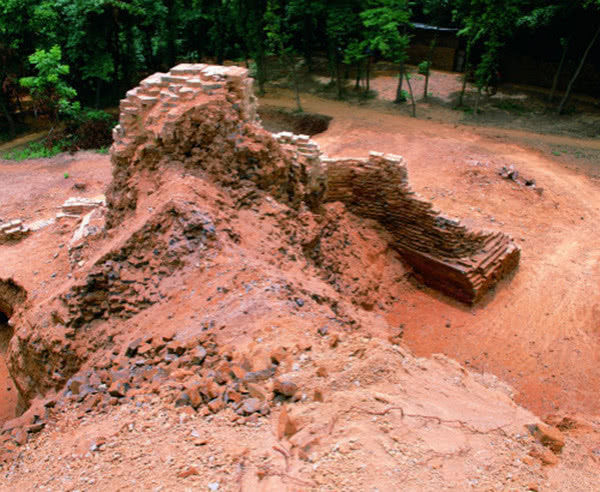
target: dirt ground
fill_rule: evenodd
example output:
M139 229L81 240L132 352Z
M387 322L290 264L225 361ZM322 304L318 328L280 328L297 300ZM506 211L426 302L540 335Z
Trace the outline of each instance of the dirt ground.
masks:
M405 340L420 356L441 352L483 372L491 371L521 391L518 401L540 414L564 410L600 411L595 393L600 387L600 375L594 370L599 360L598 336L600 303L591 293L597 289L600 272L596 225L600 215L598 140L533 134L521 130L481 129L409 118L386 112L305 96L302 101L308 110L317 110L334 118L327 132L315 137L325 152L333 156L362 156L370 150L399 153L407 159L411 182L415 190L444 210L479 228L500 228L515 237L523 250L519 272L479 306L471 309L418 287L397 295L401 300L388 316L396 323L405 325ZM499 178L499 168L514 165L525 176L535 179L542 194ZM550 151L555 146L565 146L578 150L557 156ZM266 97L268 104L284 103L284 97Z
M1 173L4 185L0 198L0 221L7 221L18 217L27 223L54 218L61 204L68 198L74 196L93 197L103 193L111 175L109 158L90 152L81 152L74 156L63 154L50 159L39 159L23 162L0 160ZM44 234L40 237L34 235L16 248L4 248L0 265L0 279L8 278L12 269L19 270L24 280L39 285L29 294L35 297L57 287L60 283L55 274L61 269L67 268L66 248L61 235L56 233L51 235L51 241ZM7 344L0 340L0 421L14 415L17 399L15 388L8 376L4 359ZM36 258L36 269L30 268L32 256ZM74 188L74 184L85 185L84 190ZM65 179L65 172L69 177Z
M493 95L483 92L479 100L479 112L474 112L477 105L477 91L471 84L467 85L462 107L458 107L459 95L462 88L461 73L432 70L428 86L428 97L424 99L425 77L415 72L417 67L408 67L411 78L411 84L416 104L416 114L419 119L432 120L444 123L459 123L471 126L476 130L487 126L493 131L499 128L544 134L591 138L600 136L600 107L597 100L576 94L572 96L564 115L556 115L556 108L561 94L557 94L552 102L549 99L549 91L542 88L504 83L498 88L497 93ZM398 79L396 72L377 71L370 82L370 89L374 97L366 100L357 100L361 105L386 110L395 99ZM324 76L313 76L304 82L315 95L326 94L330 99L335 97L329 78ZM395 106L394 113L408 115L411 111L410 96L406 103ZM347 83L346 92L348 97L356 99L358 95L352 83ZM408 85L404 81L403 88L408 93ZM562 152L558 147L551 150ZM595 153L596 157L600 159L600 153Z
M363 156L370 150L398 153L407 158L412 186L442 210L462 218L471 225L483 228L500 228L515 237L523 250L520 271L479 306L469 309L415 283L413 288L395 294L400 300L388 316L395 323L405 325L405 340L419 356L441 352L483 372L492 372L508 382L520 391L519 401L538 414L567 410L598 412L600 407L594 393L600 389L600 374L593 370L599 361L598 326L600 303L593 297L600 275L596 225L600 215L599 180L600 164L593 155L586 159L585 154L599 149L599 141L486 128L476 131L469 127L427 121L304 95L303 102L308 110L326 114L334 118L328 131L315 137L325 152L333 156ZM96 196L110 177L109 157L81 153L77 158L66 156L20 163L2 163L4 192L0 198L2 218L47 218L66 197L81 194L71 189L73 183L83 181L89 185L84 196ZM535 179L541 194L499 177L498 169L514 165L522 175ZM264 104L292 106L286 90L263 98ZM557 156L547 150L553 146L566 144L584 154L582 158L568 153ZM26 264L26 255L21 252L11 262Z
M499 228L515 237L522 250L520 269L472 309L424 287L412 276L396 284L394 291L383 294L397 299L386 311L387 321L404 332L403 340L419 357L442 353L472 369L483 378L494 374L518 390L516 401L538 416L572 413L599 415L600 306L597 294L600 270L597 224L600 217L600 146L598 140L536 134L521 130L479 127L408 117L389 106L361 107L304 94L304 109L334 117L327 131L313 137L330 156L365 156L371 149L405 156L412 187L438 208L476 228ZM153 483L149 468L166 466L173 477L196 463L211 470L197 480L215 483L231 472L226 463L243 463L236 468L244 481L244 449L273 432L269 429L242 429L238 452L218 450L231 435L230 423L216 419L217 431L199 421L191 439L180 414L161 408L159 403L152 401L107 416L96 429L108 437L109 450L99 456L90 453L90 421L74 435L81 422L77 418L48 436L34 446L47 456L56 444L70 473L63 476L65 489L92 488L116 468L120 480L126 471L119 463L123 456L139 464L145 475L132 471L129 489ZM0 219L22 218L27 221L49 218L68 196L97 196L110 181L110 157L87 152L19 163L0 161L3 192L0 196ZM376 345L390 333L378 333L375 326L369 333L376 341L353 340L344 347L344 355L328 361L339 379L335 401L347 403L339 434L333 434L348 452L323 454L327 472L303 470L314 482L292 482L291 490L305 490L319 483L325 491L346 480L349 489L355 486L347 478L374 449L354 447L353 435L360 435L365 443L383 427L401 428L403 419L390 416L378 420L366 411L353 415L355 394L343 397L355 383L353 378L371 367L369 358L352 368L352 375L345 375L343 361L362 343L372 343L373 359L387 349ZM424 424L422 432L409 435L414 447L428 440L440 448L426 457L425 466L434 460L427 476L407 476L406 469L424 457L402 443L404 435L391 436L407 460L402 471L395 472L392 466L357 472L365 491L383 471L390 474L386 483L395 491L409 480L413 490L423 490L422 483L461 489L473 463L482 467L494 457L476 453L479 439L488 450L505 442L503 435L483 436L479 426L473 432L473 440L460 447L451 429L432 431ZM60 286L61 279L52 274L69 271L64 242L68 235L58 227L27 238L19 247L3 248L0 279L18 273L15 280L38 287L28 294L43 297ZM515 460L514 470L500 465L488 474L495 482L470 486L498 490L510 486L506 476L516 474L519 491L542 480L538 468L522 467L526 446L518 454L513 447L499 451L503 458ZM588 490L594 482L575 475L554 477L550 471L548 490ZM537 185L533 189L499 177L498 170L511 165ZM288 90L271 91L260 103L290 107L294 103ZM136 413L148 422L148 432L163 428L157 436L141 433L130 421ZM154 462L133 450L141 444L142 449L158 445L164 450ZM41 476L39 485L61 487L54 472ZM286 453L274 452L289 474L304 464L287 465ZM171 445L187 435L184 460ZM403 406L418 398L418 388L402 395ZM369 388L384 394L392 392L393 383ZM11 472L12 486L26 486L19 474ZM589 441L584 449L596 457L597 443ZM479 411L463 400L475 423ZM565 458L576 465L581 455L571 454ZM74 183L86 183L85 191L73 190ZM430 375L425 383L435 389L436 378ZM437 363L424 362L435 376ZM36 270L29 268L31 256L36 254ZM209 442L213 461L206 450L196 451ZM456 420L464 409L444 417ZM336 412L330 408L325 418L335 419ZM198 486L192 473L188 486ZM509 412L510 404L503 402L502 412ZM155 313L158 324L166 313ZM198 444L199 436L207 436L205 444ZM175 313L175 320L185 318L184 313ZM361 401L370 408L368 396ZM172 482L165 490L178 488ZM116 487L119 482L102 482Z

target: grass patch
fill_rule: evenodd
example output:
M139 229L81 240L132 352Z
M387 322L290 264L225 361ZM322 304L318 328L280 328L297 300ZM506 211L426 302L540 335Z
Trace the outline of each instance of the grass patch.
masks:
M65 146L65 142L60 141L48 148L44 142L32 142L25 147L20 149L15 149L11 151L7 152L2 155L2 158L8 160L21 161L29 159L44 158L52 157L64 151Z
M494 101L493 106L499 109L504 110L508 112L514 113L521 114L528 112L528 110L524 104L513 100L504 99L502 100Z
M56 131L52 131L43 139L1 154L0 158L17 161L40 158L49 158L66 151L72 152L90 149L102 154L107 154L112 143L112 130L117 120L110 114L99 110L85 109L70 115L68 119Z

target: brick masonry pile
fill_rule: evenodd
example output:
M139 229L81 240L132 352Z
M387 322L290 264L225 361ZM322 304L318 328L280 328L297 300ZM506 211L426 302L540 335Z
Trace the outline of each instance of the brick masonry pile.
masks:
M29 234L30 232L29 228L19 219L15 219L4 223L0 222L0 244L11 241L16 241L21 239Z
M239 67L229 67L199 64L180 64L166 73L156 73L143 80L139 86L127 92L126 98L120 101L120 118L119 123L112 132L115 144L125 144L125 146L113 146L113 152L127 152L129 143L145 133L148 128L158 123L160 128L168 131L174 129L174 123L170 125L169 121L174 121L181 116L179 109L186 107L185 102L193 100L197 106L210 100L219 93L230 93L240 98L241 120L256 120L256 107L252 93L252 79L247 77L247 70Z
M57 213L57 218L66 217L78 217L88 213L97 208L105 205L105 200L104 195L92 198L78 197L71 197L65 201L61 207L61 212Z

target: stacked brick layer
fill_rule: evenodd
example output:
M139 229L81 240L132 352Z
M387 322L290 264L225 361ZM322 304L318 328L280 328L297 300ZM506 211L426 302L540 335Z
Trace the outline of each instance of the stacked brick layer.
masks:
M28 235L30 231L28 227L19 219L17 219L4 223L0 223L0 244L11 241L15 241L19 240Z
M402 157L372 152L368 159L322 159L327 177L326 201L341 201L356 215L375 220L381 224L391 233L395 247L420 274L426 284L464 302L473 303L477 301L504 276L518 266L520 250L509 236L500 232L480 232L470 231L457 220L445 217L430 204L412 191L408 182L407 170Z

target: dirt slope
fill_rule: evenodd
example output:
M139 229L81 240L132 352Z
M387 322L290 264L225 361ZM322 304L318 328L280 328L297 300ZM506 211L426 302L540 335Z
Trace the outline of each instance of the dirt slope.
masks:
M571 158L570 167L562 165L566 157L559 158L509 141L481 136L464 128L401 117L305 96L307 110L319 110L334 117L328 132L315 137L324 151L332 155L362 155L369 148L400 153L407 159L414 188L442 209L477 227L500 227L517 239L523 249L520 269L509 284L472 311L430 291L410 289L401 294L402 301L393 308L389 320L406 325L405 340L420 356L442 352L481 371L493 371L520 391L518 400L537 412L584 410L597 413L599 409L595 393L600 387L600 375L596 370L599 355L597 331L600 304L594 295L600 276L597 224L600 214L599 183L574 167L584 168L582 159ZM537 188L544 188L541 194L497 176L501 167L513 165L523 175L535 179ZM600 163L588 162L589 167L598 167ZM267 99L270 105L279 100Z
M26 288L33 310L23 315L37 330L21 331L13 341L33 357L12 361L22 387L36 388L23 377L29 366L31 379L47 385L55 377L40 370L39 353L53 361L67 357L94 390L79 396L69 391L31 408L45 416L46 429L23 448L2 440L3 449L18 459L2 466L2 490L184 489L195 486L215 490L432 490L473 488L477 490L592 490L597 480L599 423L591 416L553 420L566 434L548 430L553 439L534 437L525 425L541 425L534 413L597 413L597 301L592 296L599 272L594 226L599 214L596 182L541 153L458 129L307 97L306 107L335 117L328 131L316 138L330 155L362 155L372 149L403 154L409 163L413 187L438 206L479 226L500 226L520 241L524 252L519 272L472 310L422 287L388 246L386 237L373 223L354 217L338 204L330 204L319 214L278 202L259 189L249 195L173 166L141 180L135 214L107 234L86 241L75 264L65 250L74 224L61 224L43 229L17 244L0 246L0 278L13 278ZM153 275L141 274L140 311L129 317L107 320L67 333L43 324L58 293L78 288L95 266L131 246L144 256L158 256ZM18 211L17 193L31 193L20 214L34 218L70 194L58 158L24 163L17 173L11 164L0 164L7 193L0 196L0 215L10 217ZM244 372L222 379L229 392L237 383L244 402L255 399L265 417L230 404L213 415L208 406L176 406L193 372L201 378L214 378L224 362ZM184 229L197 209L214 224L214 237L198 250L183 253L171 272L162 271L180 223ZM70 163L70 173L96 177L90 193L103 181L108 184L109 161L106 157L79 154ZM200 341L211 350L203 367L191 367L189 355L172 357L171 349L152 345L156 340L179 344L184 353ZM535 181L540 193L498 177L499 167L510 164ZM105 373L116 380L125 371L132 389L123 396L106 395ZM320 234L324 261L316 265L304 250ZM419 360L398 343L402 338L418 356L443 352L474 370L466 370L443 356ZM165 373L149 387L137 374L147 368ZM514 385L527 411L511 401L509 388L490 373ZM275 374L250 385L245 377L274 367ZM127 352L133 342L149 349L147 359ZM283 397L277 382L293 383L297 389ZM66 350L53 344L54 336L70 340ZM549 448L564 439L564 450L553 453ZM54 196L43 195L44 183L55 188ZM35 169L36 180L23 181L22 176ZM165 224L158 234L139 233ZM51 455L61 457L49 466ZM153 296L160 301L144 305Z

